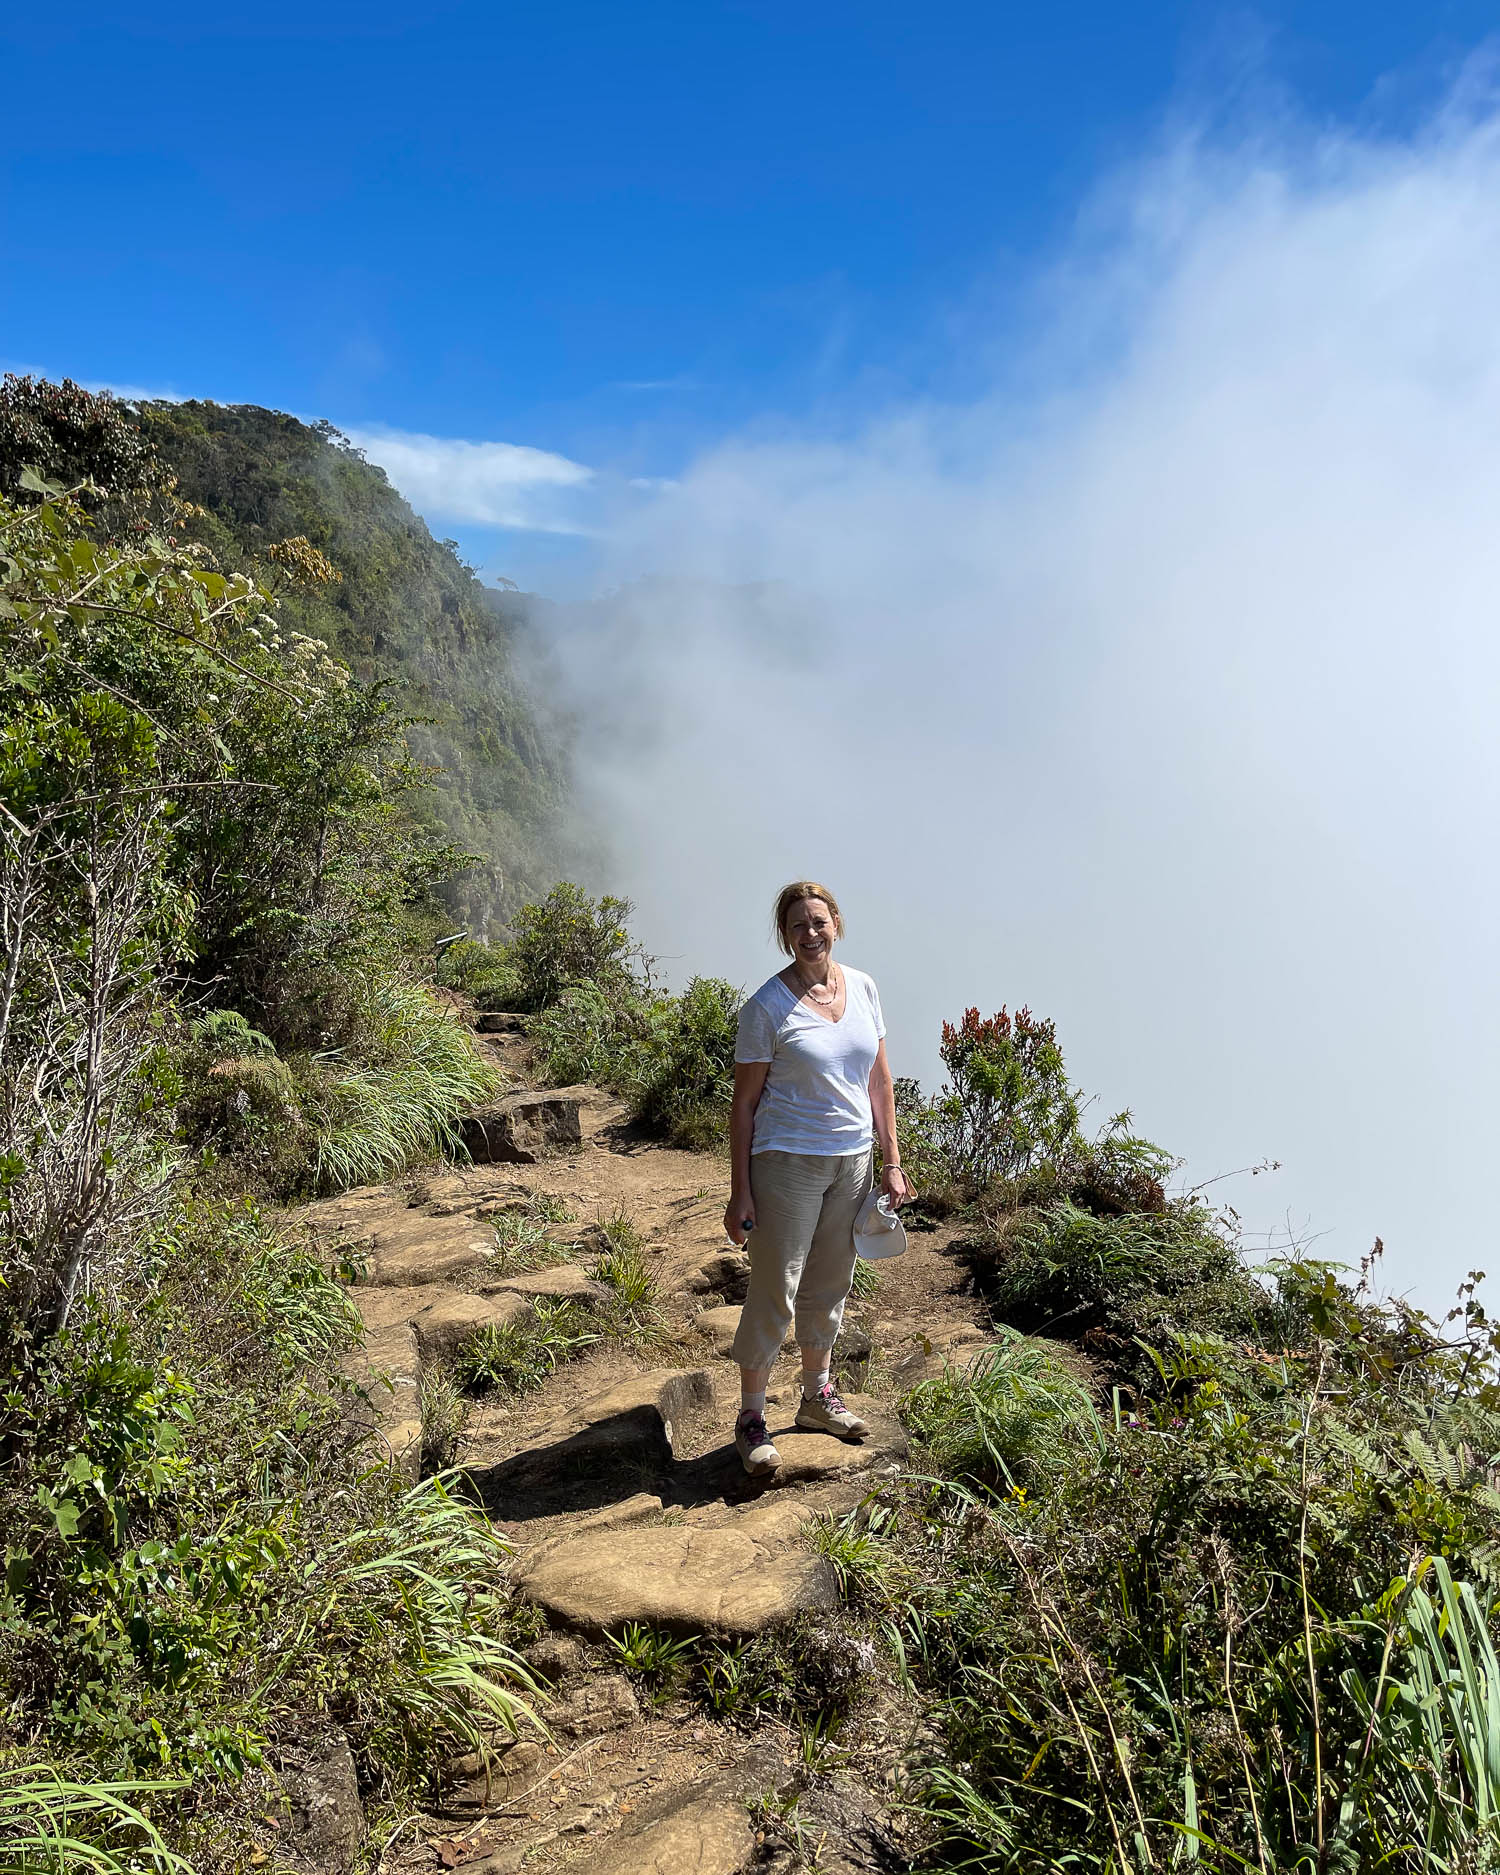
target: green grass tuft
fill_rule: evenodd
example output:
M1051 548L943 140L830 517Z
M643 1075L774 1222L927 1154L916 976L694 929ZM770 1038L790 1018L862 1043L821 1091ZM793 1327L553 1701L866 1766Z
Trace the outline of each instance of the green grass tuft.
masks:
M1001 1481L1010 1490L1032 1487L1068 1463L1082 1448L1099 1446L1100 1420L1086 1388L1045 1347L1008 1330L997 1345L979 1352L965 1367L946 1365L940 1375L916 1386L905 1398L902 1409L909 1426L925 1447L931 1464L944 1475L990 1485Z

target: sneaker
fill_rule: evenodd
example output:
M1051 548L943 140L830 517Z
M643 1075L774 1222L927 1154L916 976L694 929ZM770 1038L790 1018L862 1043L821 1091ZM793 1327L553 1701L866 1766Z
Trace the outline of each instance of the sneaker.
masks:
M845 1439L858 1440L866 1436L869 1429L866 1423L849 1409L829 1383L815 1396L803 1398L795 1418L795 1426L804 1430L825 1431Z
M764 1415L748 1409L741 1412L736 1421L734 1435L734 1442L746 1472L752 1476L763 1476L775 1471L780 1463L780 1455L771 1440Z

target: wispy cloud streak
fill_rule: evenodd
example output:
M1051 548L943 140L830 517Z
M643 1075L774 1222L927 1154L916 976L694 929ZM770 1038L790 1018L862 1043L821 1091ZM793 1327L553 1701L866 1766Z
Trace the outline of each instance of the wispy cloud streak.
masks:
M595 478L593 469L555 453L507 442L452 439L391 429L355 427L344 432L369 459L384 469L395 486L428 519L558 534L583 534L591 531L584 498Z

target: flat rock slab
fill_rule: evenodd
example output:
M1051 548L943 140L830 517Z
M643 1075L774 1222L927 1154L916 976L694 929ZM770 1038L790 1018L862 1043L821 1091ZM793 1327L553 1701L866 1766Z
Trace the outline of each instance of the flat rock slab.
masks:
M446 1283L484 1267L494 1248L493 1230L467 1216L433 1217L413 1208L377 1220L369 1235L368 1265L363 1279L366 1284L401 1288Z
M580 1098L577 1094L532 1091L507 1095L475 1111L459 1124L459 1141L474 1163L533 1163L581 1145Z
M615 1839L597 1855L576 1865L581 1875L741 1875L753 1866L756 1855L755 1840L744 1801L728 1788L720 1787L676 1805L665 1814Z
M716 1307L704 1310L695 1317L693 1326L713 1339L715 1353L726 1357L730 1355L735 1334L738 1328L742 1308L737 1304Z
M555 1621L598 1636L629 1621L643 1622L682 1635L709 1633L751 1637L805 1610L836 1606L837 1584L828 1560L774 1536L736 1528L705 1529L673 1525L608 1530L566 1539L524 1563L516 1578L519 1588Z
M525 1297L507 1291L490 1296L451 1291L425 1303L412 1318L411 1326L420 1360L426 1365L455 1355L483 1329L505 1327L527 1316L529 1306ZM430 1296L430 1289L417 1294Z
M578 1264L559 1263L548 1267L511 1276L492 1276L481 1285L484 1294L512 1293L522 1297L595 1302L607 1299L609 1292L605 1286L593 1281Z

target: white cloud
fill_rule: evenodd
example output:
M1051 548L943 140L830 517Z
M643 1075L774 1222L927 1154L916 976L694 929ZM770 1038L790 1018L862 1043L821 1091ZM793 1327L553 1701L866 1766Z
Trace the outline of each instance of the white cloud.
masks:
M1493 991L1500 764L1500 115L1484 100L1454 107L1411 140L1260 135L1227 150L1190 135L1109 188L1073 250L1035 284L1049 326L971 403L873 411L852 438L811 425L715 447L627 525L616 598L560 648L582 708L595 809L620 831L621 885L639 901L648 945L690 967L754 982L775 966L761 929L774 888L798 873L830 878L850 914L849 957L882 980L898 1070L934 1076L937 1024L969 1004L1026 1003L1057 1018L1075 1076L1188 1159L1194 1180L1273 1154L1281 1175L1217 1188L1263 1229L1288 1212L1350 1260L1383 1234L1390 1281L1436 1303L1471 1264L1497 1268L1484 1182L1500 1123L1500 1014Z
M594 470L557 454L524 445L443 438L385 428L345 428L344 433L371 461L381 466L404 497L427 519L550 533L581 534L590 532L582 496L594 480Z

